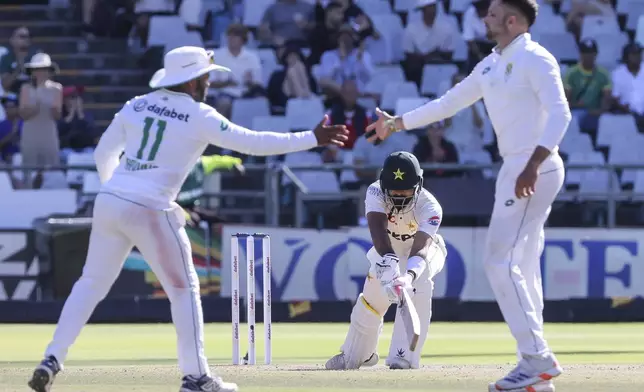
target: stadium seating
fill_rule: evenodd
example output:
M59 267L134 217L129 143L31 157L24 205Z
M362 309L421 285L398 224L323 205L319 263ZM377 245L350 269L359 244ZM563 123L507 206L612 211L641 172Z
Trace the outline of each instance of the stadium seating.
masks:
M232 106L231 121L234 123L247 128L252 128L253 124L253 120L255 116L270 116L270 105L268 99L263 97L239 99L234 100Z

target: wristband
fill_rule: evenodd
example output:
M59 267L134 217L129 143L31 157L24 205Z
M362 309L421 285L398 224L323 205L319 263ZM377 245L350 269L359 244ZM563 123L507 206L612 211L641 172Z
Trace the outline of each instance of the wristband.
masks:
M422 257L418 256L411 256L407 261L407 271L410 272L410 271L414 273L416 277L419 277L424 271L427 265L427 262Z
M388 130L393 133L398 132L400 131L396 128L395 122L395 118L390 118L392 119L385 120L384 124L388 129Z
M415 282L416 278L417 278L416 273L412 270L408 270L407 273L408 274L412 277L412 283Z

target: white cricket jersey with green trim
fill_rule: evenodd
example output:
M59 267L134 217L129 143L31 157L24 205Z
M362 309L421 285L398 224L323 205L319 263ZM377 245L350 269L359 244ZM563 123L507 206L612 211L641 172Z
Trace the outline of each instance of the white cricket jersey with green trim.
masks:
M249 130L231 123L209 105L194 100L189 95L163 89L129 100L116 115L101 139L95 151L97 169L103 185L101 191L120 195L153 208L169 208L175 200L183 182L209 144L251 155L274 155L310 149L317 146L316 136L310 131L297 133L259 132Z

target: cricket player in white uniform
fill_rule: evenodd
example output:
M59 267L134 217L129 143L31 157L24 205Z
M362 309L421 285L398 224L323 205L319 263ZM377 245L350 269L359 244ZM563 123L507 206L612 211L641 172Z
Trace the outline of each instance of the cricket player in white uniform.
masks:
M416 348L413 352L409 352L409 342L400 309L397 310L389 353L385 363L392 369L416 369L420 367L420 358L429 327L432 311L433 278L443 269L447 253L443 238L437 233L442 217L442 208L432 194L423 187L423 173L415 156L408 152L393 152L385 161L379 180L369 186L365 199L367 221L374 246L366 254L370 269L363 290L353 308L349 330L340 353L327 361L326 368L330 370L357 369L362 366L374 366L378 361L377 346L382 327L383 317L390 305L400 303L400 290L405 289L409 291L420 320L420 334Z
M497 44L493 52L479 63L468 77L441 97L399 117L393 117L377 109L379 119L368 128L368 139L385 138L392 132L416 128L450 117L483 98L497 137L499 150L504 163L497 178L494 207L488 232L484 261L487 276L505 320L517 342L521 357L517 366L505 377L489 385L489 391L554 391L552 380L563 372L543 335L543 291L541 282L540 259L544 244L544 226L552 205L564 181L564 165L558 153L558 146L570 122L571 116L562 84L559 65L549 52L531 39L528 30L535 20L538 8L535 0L493 0L484 19L489 35Z
M251 155L283 154L330 144L342 145L348 134L344 126L323 126L326 116L314 131L295 133L255 132L232 124L211 107L204 103L210 71L230 71L213 63L212 52L196 47L183 47L167 52L164 61L164 67L150 85L158 90L128 101L115 117L101 138L95 152L95 161L103 185L95 201L92 229L87 258L82 275L76 283L65 304L52 340L45 352L45 358L35 371L28 385L37 392L49 392L57 372L61 370L68 351L97 305L106 295L116 279L128 254L134 245L139 249L160 281L171 303L171 312L177 335L179 366L183 376L180 392L204 391L211 392L230 392L238 390L237 385L212 376L204 352L203 319L198 278L193 265L190 242L184 228L185 218L182 210L174 201L183 182L209 143Z

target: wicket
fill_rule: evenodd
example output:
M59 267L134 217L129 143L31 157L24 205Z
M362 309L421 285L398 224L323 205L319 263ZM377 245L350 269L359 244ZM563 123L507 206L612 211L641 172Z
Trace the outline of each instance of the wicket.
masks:
M256 365L255 335L255 288L256 284L255 275L255 246L257 238L262 240L262 252L263 310L265 347L264 354L264 364L270 364L272 359L272 349L271 292L271 269L270 246L270 238L267 234L255 233L251 234L243 233L237 233L231 236L231 257L232 291L231 295L232 317L232 334L233 344L232 357L233 365L239 365L241 360L240 355L240 347L239 330L240 322L239 255L240 239L246 239L247 283L246 302L246 310L248 330L248 365Z

